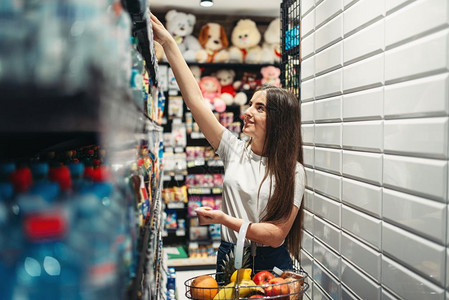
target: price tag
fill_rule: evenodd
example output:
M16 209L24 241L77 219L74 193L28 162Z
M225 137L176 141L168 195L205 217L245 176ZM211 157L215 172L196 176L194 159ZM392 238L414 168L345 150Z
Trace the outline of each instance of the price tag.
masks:
M165 147L164 152L167 153L173 153L173 148L171 147Z
M195 166L201 166L205 165L205 161L204 158L198 158L194 160L195 164Z
M195 167L195 161L187 161L187 167L190 168Z
M199 244L196 242L190 242L189 244L189 248L194 249L195 249L199 248Z
M178 175L180 174L176 175L175 176L175 180L180 181L184 180L184 176L182 175Z
M179 209L184 208L184 202L169 202L167 205L168 208L170 209L174 209L178 208Z
M183 229L180 229L176 230L176 236L185 236L185 230Z
M176 153L180 153L184 152L184 148L182 147L175 147L174 152Z
M171 180L171 176L167 175L163 175L163 181L170 181Z
M213 194L221 194L222 192L222 188L213 188L212 191Z

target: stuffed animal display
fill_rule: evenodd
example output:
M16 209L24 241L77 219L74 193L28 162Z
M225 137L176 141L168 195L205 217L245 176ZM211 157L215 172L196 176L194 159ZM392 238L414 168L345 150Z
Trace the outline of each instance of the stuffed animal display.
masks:
M197 38L192 35L193 30L196 22L196 17L192 14L188 14L174 10L171 10L166 13L165 17L166 21L166 28L170 34L174 37L177 44L182 53L185 60L193 62L195 61L195 56L197 51L201 49L201 46Z
M280 63L281 61L281 44L280 46L281 38L281 25L280 18L275 18L277 19L272 20L264 33L264 42L262 47L263 51L262 58L262 62L267 64Z
M272 66L267 66L262 68L261 69L261 73L263 78L261 80L261 84L264 85L270 85L278 87L281 87L281 82L279 77L281 72L279 68Z
M226 110L226 106L225 102L221 98L221 86L219 82L215 77L211 76L205 76L200 79L199 86L203 95L204 99L210 104L211 108L218 112L223 112Z
M229 62L248 63L258 63L261 61L262 51L261 47L258 45L261 40L261 34L257 27L255 22L250 19L243 19L238 21L237 25L233 28L232 33L231 39L232 45L229 50Z
M224 28L223 26L217 23L208 23L201 28L199 36L199 42L203 49L197 51L196 56L196 60L201 63L227 62L229 58L229 55L227 50L229 42Z
M234 102L234 98L236 94L236 92L234 86L234 80L236 75L234 70L228 69L221 69L216 72L215 77L217 78L221 85L221 90L222 94L221 97L226 104L227 105L232 105Z

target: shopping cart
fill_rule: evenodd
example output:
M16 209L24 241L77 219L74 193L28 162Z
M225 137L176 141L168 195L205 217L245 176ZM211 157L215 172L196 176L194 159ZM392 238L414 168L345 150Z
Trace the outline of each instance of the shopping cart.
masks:
M184 284L186 288L185 296L189 299L202 300L224 300L247 299L261 299L265 300L269 299L286 300L302 300L304 292L309 288L307 281L307 273L302 270L281 270L277 268L270 270L276 277L285 277L285 281L271 284L257 285L253 282L249 284L247 280L240 280L239 276L244 273L237 271L237 279L232 283L219 282L217 278L223 278L223 273L211 273L198 276L186 280ZM235 269L238 270L242 268L242 264L244 247L243 247L249 222L244 222L240 229L237 243L235 247ZM203 287L194 285L194 281L205 276L210 276L217 281L218 286ZM254 271L253 269L253 274L260 270Z

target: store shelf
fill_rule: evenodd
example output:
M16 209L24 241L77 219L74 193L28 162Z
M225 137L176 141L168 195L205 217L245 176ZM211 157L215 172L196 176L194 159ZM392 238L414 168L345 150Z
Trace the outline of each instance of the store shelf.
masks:
M196 267L209 267L213 266L215 269L216 261L216 257L207 257L205 258L195 258L175 259L169 259L168 262L168 266L175 267L185 267L193 269Z
M5 91L0 88L0 92L4 95L6 101L2 101L2 118L0 118L0 132L16 133L27 132L107 132L114 129L134 131L142 122L142 114L126 93L117 91L112 96L110 92L85 92L72 95L65 95L60 92L52 92L32 89L18 92Z

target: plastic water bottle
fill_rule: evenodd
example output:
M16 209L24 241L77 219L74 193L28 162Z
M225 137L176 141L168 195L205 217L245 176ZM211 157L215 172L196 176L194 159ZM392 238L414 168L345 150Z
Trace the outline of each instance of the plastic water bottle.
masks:
M23 223L26 240L25 250L17 265L15 280L16 280L13 291L13 299L81 299L80 294L81 261L78 253L66 245L65 238L69 229L68 221L64 215L63 211L58 209L52 209L26 215Z

